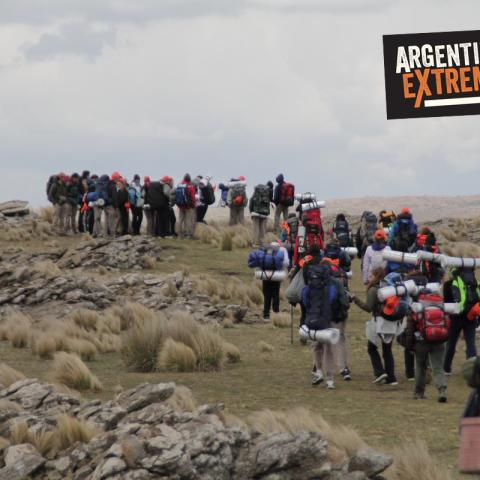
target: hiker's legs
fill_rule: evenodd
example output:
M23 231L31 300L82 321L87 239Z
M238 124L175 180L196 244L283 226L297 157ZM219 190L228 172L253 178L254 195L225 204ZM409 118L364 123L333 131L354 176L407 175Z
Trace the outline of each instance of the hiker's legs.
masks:
M305 324L306 312L306 307L302 304L304 303L300 303L301 311L300 323L300 327Z
M334 376L334 368L335 364L334 357L333 347L331 344L327 343L325 346L324 351L324 359L323 363L325 371L325 375L327 380L333 380Z
M261 246L260 235L260 217L252 217L252 229L253 243L253 247L259 247Z
M193 237L195 232L196 224L196 211L194 208L191 208L187 209L187 225L186 223L187 229L187 236L194 238Z
M418 342L415 346L415 362L416 366L415 371L415 392L418 393L423 394L425 390L426 380L426 375L428 360L428 348L424 345Z
M233 207L230 207L229 218L229 226L233 226L237 224L238 222L237 218L238 216L238 209Z
M415 355L413 351L405 348L404 351L405 373L406 377L409 378L414 378L415 376Z
M339 329L340 333L340 338L338 344L334 348L336 352L337 358L337 365L341 371L347 368L347 355L346 336L345 331L346 333L346 321L342 321L334 324L332 326Z
M475 340L476 338L476 321L471 321L467 319L464 324L463 330L466 347L466 359L477 356L477 353Z
M238 215L237 219L238 223L244 225L245 223L244 208L243 206L239 208Z
M94 205L93 210L93 218L94 216L93 225L93 229L92 234L97 237L102 235L102 227L101 223L102 213L102 208Z
M392 351L392 342L386 343L382 341L382 354L385 367L385 372L388 375L387 382L395 382L396 380L394 369L394 359Z
M89 234L91 235L93 234L94 222L94 213L92 208L89 208L86 214L87 215L86 222L86 227Z
M176 230L176 220L177 222L175 211L173 207L169 207L170 217L170 233L175 236L177 235Z
M208 205L199 205L196 209L197 222L204 222L204 220L208 207Z
M264 244L267 228L267 223L268 219L266 218L259 218L259 244L262 245Z
M374 376L376 378L386 372L383 366L381 358L379 354L377 345L375 343L368 341L367 349L371 362L373 370Z
M278 313L279 312L280 300L280 290L281 282L271 282L272 284L271 288L272 290L272 309L274 313Z
M452 321L449 333L449 338L447 344L444 362L444 372L451 372L453 359L455 354L456 347L463 323L460 319L456 319Z
M186 234L186 220L187 222L186 213L186 209L184 208L180 208L179 211L179 229L178 233L180 237L184 237Z
M275 283L265 280L262 283L262 289L264 297L264 307L263 312L264 318L269 317L273 296L272 284Z
M119 210L119 227L121 235L127 235L128 233L129 219L129 211L126 207L121 207L117 210Z
M141 225L143 218L143 209L139 207L132 207L132 230L134 235L138 235L140 232Z
M71 226L73 233L78 233L77 222L77 214L78 210L79 210L77 205L72 205L71 208Z
M150 210L147 209L146 211L145 209L146 227L146 234L149 235L153 235L153 217L151 208Z
M313 345L313 358L315 367L317 372L318 372L322 371L323 367L324 357L324 344L319 342L314 342Z
M280 217L282 212L282 208L281 205L277 205L275 208L274 217L274 231L277 232L279 231L280 227Z
M447 385L445 372L443 368L443 363L445 352L445 343L431 345L429 357L433 375L434 382L437 389L445 389Z
M70 203L66 203L64 207L65 217L64 228L64 232L68 234L70 230L73 230L73 225L71 225L71 213L72 207Z

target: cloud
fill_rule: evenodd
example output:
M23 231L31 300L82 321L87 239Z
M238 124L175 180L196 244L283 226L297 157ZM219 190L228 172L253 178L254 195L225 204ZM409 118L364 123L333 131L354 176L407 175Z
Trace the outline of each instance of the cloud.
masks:
M96 28L89 24L83 21L68 22L61 25L58 33L44 33L34 44L28 44L23 47L23 51L27 59L32 60L41 60L50 59L58 55L73 55L84 56L91 60L100 55L106 46L114 46L116 41L116 31L112 28Z

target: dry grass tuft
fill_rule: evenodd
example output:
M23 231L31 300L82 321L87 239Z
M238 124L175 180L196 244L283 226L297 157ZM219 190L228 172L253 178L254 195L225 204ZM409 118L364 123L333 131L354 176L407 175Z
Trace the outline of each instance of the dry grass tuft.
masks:
M43 455L48 455L55 447L55 439L53 431L48 431L44 429L36 431L30 429L25 421L17 421L11 424L9 440L11 444L15 445L27 443L32 445Z
M385 473L385 477L389 480L415 480L419 479L426 480L453 480L449 472L430 456L427 446L422 440L415 439L398 447L394 451L394 462L391 468Z
M20 312L14 311L8 315L5 326L6 330L5 331L6 338L10 343L13 348L26 348L28 345L30 340L31 324L31 319Z
M440 231L441 235L442 235L449 241L453 242L457 241L458 237L456 233L450 229L448 228L442 228Z
M65 450L75 443L78 442L87 443L96 435L96 430L87 422L81 421L67 414L62 414L57 417L57 427L55 433L55 443L59 451Z
M53 335L45 334L36 334L36 335L32 342L32 349L33 353L37 355L43 359L51 359L57 350L57 339Z
M233 240L232 235L227 231L225 231L222 233L220 246L222 251L232 251L233 247Z
M197 403L190 389L184 386L177 386L175 389L174 394L165 401L170 406L177 411L186 411L193 412L197 407Z
M289 328L291 325L291 318L289 314L285 313L276 313L272 315L272 322L275 327L282 328Z
M96 330L97 326L100 321L100 316L97 312L83 308L75 310L71 317L74 323L78 326L83 328L87 330Z
M98 391L102 389L102 385L96 376L91 373L89 369L77 355L64 352L60 352L54 355L54 376L57 381L71 388L82 391L83 390L89 390Z
M46 278L55 278L61 275L61 270L53 261L49 260L45 260L43 261L39 261L34 264L31 269L33 272L37 273Z
M108 269L105 267L101 265L97 268L97 273L102 276L108 274Z
M238 363L240 360L240 351L238 347L233 344L229 342L224 341L222 347L228 363Z
M8 387L17 382L26 378L24 374L16 370L4 363L0 363L0 385L3 385L4 387Z
M144 269L150 270L154 270L157 266L157 262L156 258L149 256L144 256L141 262Z
M258 347L261 352L270 353L274 351L274 347L270 344L264 341L259 341L257 345L258 345Z
M97 353L97 349L95 345L89 341L83 339L74 338L70 339L67 339L66 348L65 350L68 352L77 354L83 361L92 361L95 357Z
M121 329L123 331L128 329L132 327L133 325L146 319L153 319L155 316L153 312L147 308L140 304L132 302L127 302L122 306L116 306L111 308L106 311L120 319Z
M163 345L158 358L157 368L160 370L165 370L183 372L190 372L195 370L197 365L197 358L194 351L188 346L181 342L177 342L170 338L168 338Z
M53 224L54 212L54 208L55 207L52 206L48 207L41 207L38 212L39 215L41 220L50 224Z
M226 315L228 316L225 316L222 322L223 329L224 328L234 328L234 320L232 316L230 315Z

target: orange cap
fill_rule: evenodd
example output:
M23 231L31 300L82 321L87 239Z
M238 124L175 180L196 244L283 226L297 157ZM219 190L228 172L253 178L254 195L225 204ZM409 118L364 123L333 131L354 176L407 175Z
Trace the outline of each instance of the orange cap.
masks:
M385 242L388 238L387 235L384 230L380 229L378 229L374 234L374 239L377 240L385 240Z
M405 207L401 209L401 213L404 214L408 214L410 213L410 209L407 207Z
M111 178L114 181L119 180L121 177L120 173L116 171L112 173Z

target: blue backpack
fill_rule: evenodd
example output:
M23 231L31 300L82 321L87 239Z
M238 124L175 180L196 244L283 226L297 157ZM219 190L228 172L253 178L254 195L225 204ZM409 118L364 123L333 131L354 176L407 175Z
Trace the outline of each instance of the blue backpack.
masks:
M130 205L135 206L136 206L137 199L140 198L139 195L139 193L134 187L130 186L128 190L129 196L129 201Z
M87 201L88 203L92 202L96 202L99 198L98 192L94 191L96 192L89 192L87 195Z
M187 191L188 185L184 184L180 184L176 187L175 194L175 202L177 206L181 207L186 206L190 206L192 203L192 199L189 198L188 189Z
M337 288L333 280L331 268L327 265L318 264L320 265L309 265L307 272L307 284L302 290L302 303L306 309L305 324L311 330L322 330L330 327L330 324L333 319L334 304L338 295Z
M258 268L264 271L281 271L283 268L284 255L283 252L273 247L269 246L254 251L249 254L248 261L248 266L251 268Z
M109 181L109 177L106 175L102 175L97 181L95 193L98 195L97 199L103 199L106 203L109 197L108 192Z

